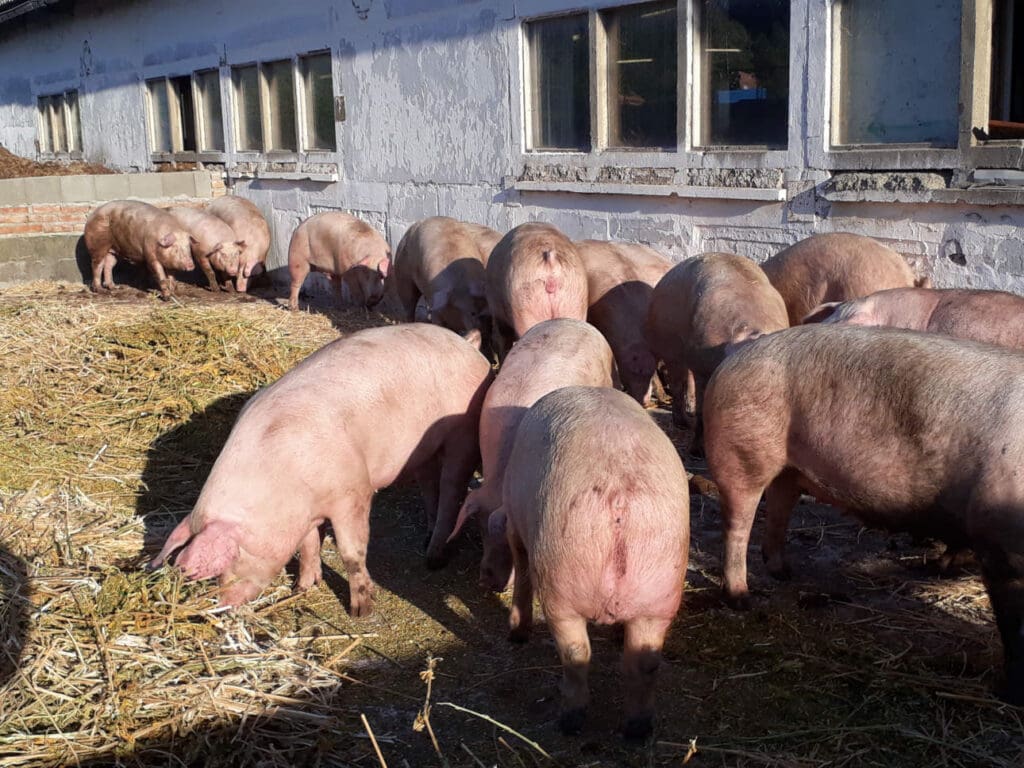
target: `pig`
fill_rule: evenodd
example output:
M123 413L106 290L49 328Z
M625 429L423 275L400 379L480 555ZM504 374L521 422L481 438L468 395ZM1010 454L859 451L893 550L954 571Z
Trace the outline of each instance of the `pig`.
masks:
M706 383L730 347L788 327L786 306L761 269L749 259L729 253L708 253L682 262L671 269L655 287L645 325L645 335L655 356L664 362L669 386L673 394L673 420L681 428L686 421L684 392L689 394L688 379L692 374L693 390L694 452L699 452L701 441L701 404Z
M1024 297L1001 291L961 289L899 288L876 292L866 297L842 303L834 302L821 305L805 318L803 323L814 323L893 327L940 334L1017 349L1024 349Z
M644 405L648 405L656 363L643 330L654 288L672 265L666 258L653 249L643 245L582 239L576 246L587 272L589 306L586 319L602 332L612 348L619 375L625 391Z
M407 324L363 330L324 346L250 400L243 409L211 471L192 512L174 529L152 566L159 567L181 546L176 562L189 579L220 578L222 604L237 605L254 599L299 549L298 589L305 590L321 580L319 527L330 521L349 580L351 616L362 617L373 611L373 584L365 565L371 501L376 491L406 477L415 479L423 493L430 536L426 564L433 569L445 563L445 546L469 481L480 460L477 439L479 413L491 376L490 365L472 343L442 328L426 324Z
M290 242L288 258L291 283L289 308L297 311L299 290L310 270L324 272L329 276L344 304L355 303L372 309L384 296L384 281L388 274L391 260L390 248L381 234L364 221L341 212L323 212L306 219L294 232Z
M504 474L518 426L527 409L542 396L560 387L574 385L601 387L613 385L613 353L600 332L586 322L565 318L543 321L530 329L510 351L484 400L480 418L480 447L483 470L483 484L468 495L460 511L453 537L470 517L478 515L484 532L484 549L480 572L480 585L494 592L506 589L511 573L511 555L502 529L489 526L492 513L501 506Z
M237 239L246 243L244 254L244 264L235 277L235 289L239 292L247 292L248 280L264 271L271 240L270 230L266 220L258 208L247 199L233 195L227 195L215 199L207 204L206 211L225 221L233 230Z
M197 261L208 281L210 290L217 291L222 289L214 270L235 278L244 267L245 259L244 252L246 244L243 240L236 240L234 231L226 222L212 214L200 209L184 206L180 206L167 209L189 233L191 237L193 259Z
M417 303L422 295L428 306L431 321L461 334L477 329L489 333L490 316L487 310L485 265L490 252L502 236L488 227L461 222L451 218L438 216L422 220L409 228L398 245L389 282L401 304L403 321L413 321L415 317Z
M895 329L807 325L762 338L729 356L709 382L705 403L706 460L720 493L723 525L725 598L736 607L747 604L746 550L760 495L765 492L767 523L762 550L770 574L784 579L790 573L783 552L789 516L802 491L852 512L866 524L938 538L955 549L973 548L978 558L1004 646L1008 699L1024 704L1024 475L1019 470L1024 461L1024 354L994 346Z
M796 325L816 307L825 302L852 300L884 289L903 287L930 287L928 278L917 279L901 255L869 237L848 233L814 234L764 261L762 267L769 280L782 296L786 304L790 325Z
M550 224L535 222L520 225L506 234L493 249L486 265L487 281L486 295L492 316L492 344L499 360L503 360L514 342L534 325L544 320L565 317L586 320L588 302L586 270L573 243Z
M587 677L590 655L587 622L624 625L625 736L642 739L652 731L653 689L664 637L680 605L688 557L689 533L689 503L686 473L673 444L636 401L616 389L573 386L557 389L538 400L522 418L507 465L501 511L514 561L515 579L509 623L511 640L523 642L531 631L534 587L563 664L560 726L566 734L581 731L589 698Z
M175 277L167 275L167 270L190 271L196 267L191 255L192 239L186 229L170 214L145 202L130 200L118 200L103 204L91 213L85 225L84 240L91 257L93 277L91 289L98 293L102 287L110 291L114 287L112 271L118 257L136 263L145 263L159 286L161 298L168 300L175 289Z

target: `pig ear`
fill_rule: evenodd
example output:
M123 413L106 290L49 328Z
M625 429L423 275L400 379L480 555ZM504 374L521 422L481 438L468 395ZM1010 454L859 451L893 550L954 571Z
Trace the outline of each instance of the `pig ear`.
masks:
M343 280L340 284L340 288L342 300L345 304L351 304L353 300L352 297L351 290L347 282Z
M463 504L459 511L457 520L452 532L445 543L451 542L457 535L465 523L473 516L479 512L481 508L476 502L476 491L469 494Z
M463 334L463 338L479 351L482 343L482 332L478 329L472 329Z
M383 258L379 263L377 267L378 272L382 278L386 278L388 276L390 268L390 258Z
M446 289L441 289L433 294L432 298L429 304L431 312L434 312L447 305L449 298L450 291Z
M242 240L238 240L234 242L236 246L241 249L246 247L246 241Z
M174 235L171 233L167 233L158 240L158 244L162 247L170 247L174 242Z
M835 313L842 302L828 302L820 305L802 319L800 324L806 324L821 323L827 321Z
M199 243L198 239L194 236L189 234L189 238L190 244L194 246L199 244ZM220 248L220 244L218 244L218 248L214 250L217 250Z

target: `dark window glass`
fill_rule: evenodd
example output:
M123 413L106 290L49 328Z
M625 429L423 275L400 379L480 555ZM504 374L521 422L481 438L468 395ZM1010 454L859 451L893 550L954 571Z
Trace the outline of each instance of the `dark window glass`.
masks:
M722 145L733 146L754 145L781 148L787 145L788 132L789 42L790 4L788 0L704 0L700 12L702 141L704 146Z
M991 96L991 104L989 132L991 138L998 139L1024 138L1024 3L1013 0L996 0L993 20Z
M234 91L237 135L237 149L245 151L261 151L263 147L258 71L255 65L233 68Z
M306 149L335 150L334 100L330 53L304 57L301 60L305 105Z
M175 97L178 122L181 131L179 150L184 151L196 151L195 113L190 76L170 78L171 87Z
M589 150L591 143L590 127L588 22L585 14L569 16L532 22L527 25L532 79L530 91L532 142L533 149L568 149Z
M604 14L608 46L607 58L608 80L608 144L612 147L674 148L677 142L676 123L677 94L676 1L624 7Z

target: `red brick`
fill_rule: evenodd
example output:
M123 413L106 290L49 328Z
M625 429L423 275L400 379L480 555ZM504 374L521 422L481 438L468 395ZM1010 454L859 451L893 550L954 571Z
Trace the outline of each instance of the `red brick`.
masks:
M22 223L20 224L0 224L0 235L38 234L43 232L42 225L33 223Z

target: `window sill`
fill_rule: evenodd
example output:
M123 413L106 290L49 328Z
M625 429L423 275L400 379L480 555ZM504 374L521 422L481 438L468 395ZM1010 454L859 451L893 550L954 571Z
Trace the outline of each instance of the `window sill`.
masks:
M334 183L338 181L338 173L315 173L296 171L268 171L258 170L249 177L264 180L311 181L321 183ZM247 174L238 174L237 178L244 178Z
M787 200L785 189L771 188L697 186L684 186L664 184L630 184L570 181L513 181L510 188L522 192L548 192L607 195L629 195L655 197L675 197L687 199L729 199L779 202Z
M954 188L914 191L862 190L840 191L826 191L819 194L822 198L833 203L893 203L916 204L930 203L945 204L961 204L985 206L1024 205L1024 187L990 186L978 186L969 188Z

